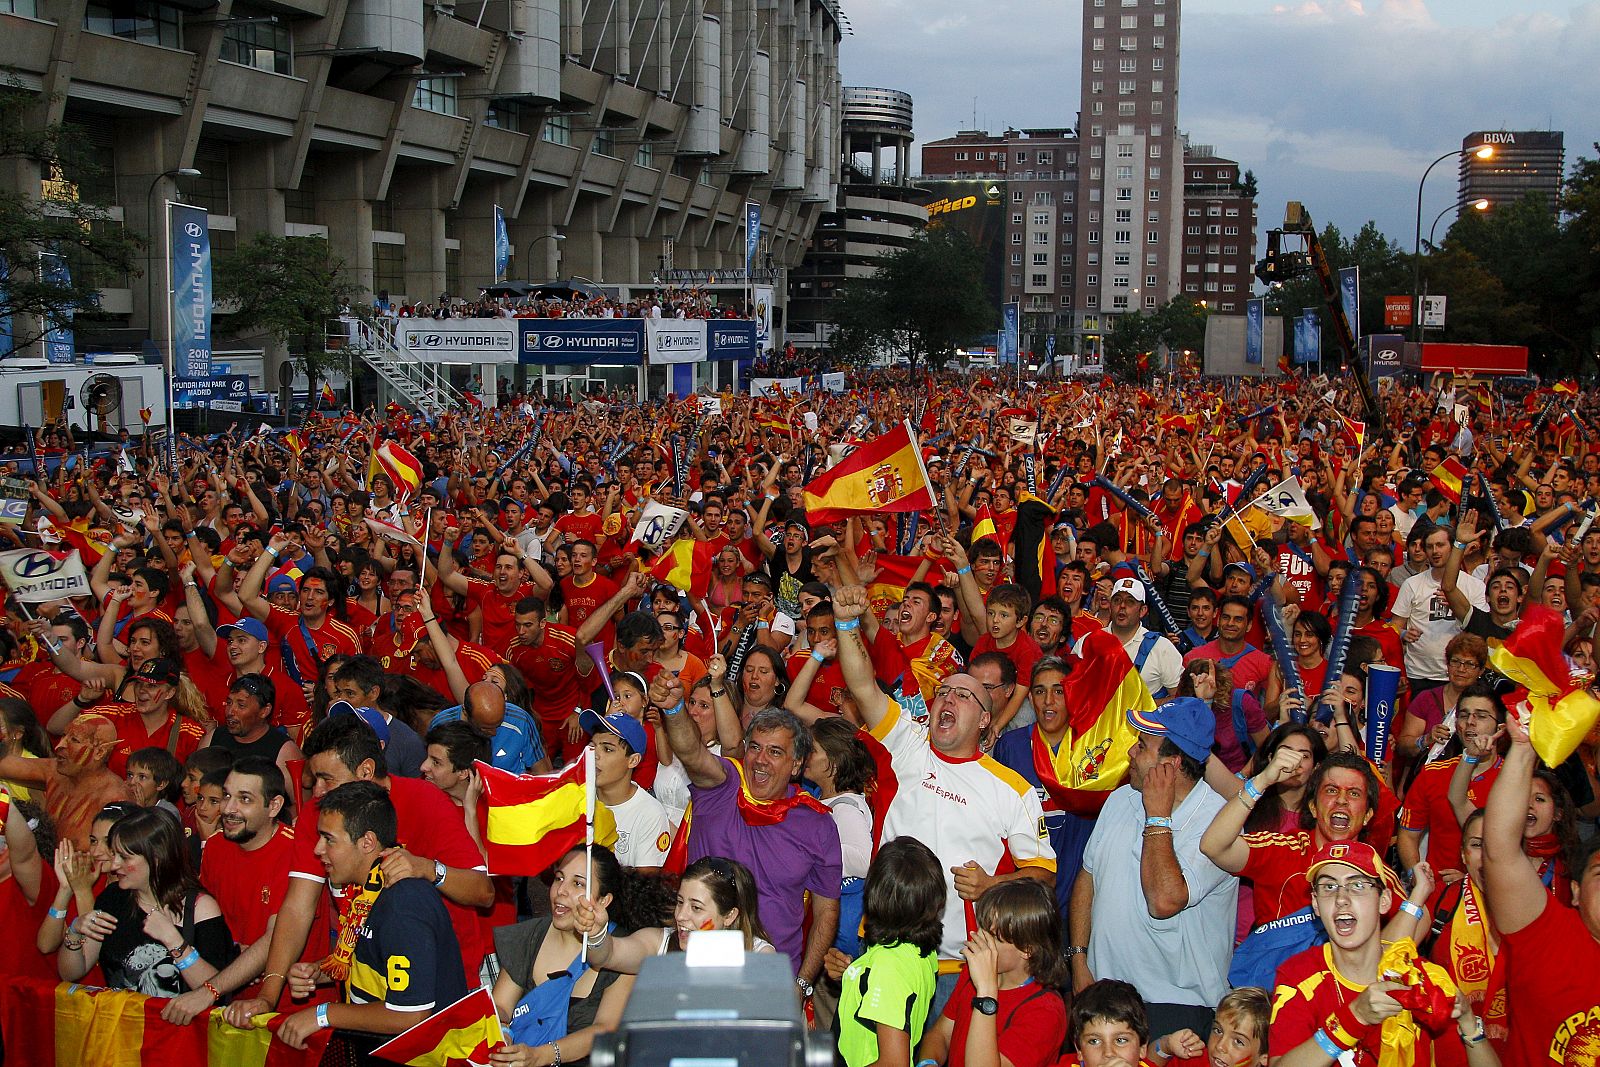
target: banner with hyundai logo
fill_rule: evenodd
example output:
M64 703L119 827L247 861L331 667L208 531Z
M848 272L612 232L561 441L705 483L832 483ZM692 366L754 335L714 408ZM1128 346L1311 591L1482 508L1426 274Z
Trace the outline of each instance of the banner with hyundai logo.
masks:
M43 345L46 358L50 364L73 364L75 345L72 314L69 309L61 320L45 319L46 331L43 338ZM40 253L41 274L48 284L64 287L71 286L71 273L66 258L57 251L44 251Z
M60 554L41 549L25 549L0 553L0 579L20 602L36 603L91 594L89 579L78 550Z
M711 319L706 321L708 358L712 360L753 359L758 355L759 324L753 320L725 320Z
M178 379L174 381L174 406L181 410L208 407L218 402L244 405L250 401L250 379L248 375L222 375L199 379Z
M510 259L510 243L503 208L496 203L494 212L495 281L502 281L506 276Z
M520 333L518 360L524 364L588 365L593 364L636 365L641 362L645 351L645 319L521 319L510 320Z
M174 354L174 375L179 378L207 378L212 374L211 325L212 294L211 255L207 212L204 208L168 201L169 267L171 286L172 341Z
M517 320L501 319L402 319L398 321L397 345L404 351L426 361L452 363L508 363L517 361Z
M701 362L707 358L707 321L698 319L644 319L647 331L649 360L652 365Z
M1362 339L1367 360L1367 372L1370 379L1375 380L1400 374L1402 369L1402 354L1404 342L1404 335L1397 333L1370 334Z

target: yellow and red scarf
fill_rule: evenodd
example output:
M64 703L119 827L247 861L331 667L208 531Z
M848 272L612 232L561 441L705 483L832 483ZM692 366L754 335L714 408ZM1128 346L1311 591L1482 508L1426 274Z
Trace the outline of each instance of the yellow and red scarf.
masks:
M374 865L370 870L364 883L345 887L336 893L340 925L335 950L320 962L320 968L329 978L341 983L348 980L355 950L362 930L385 884L381 865Z

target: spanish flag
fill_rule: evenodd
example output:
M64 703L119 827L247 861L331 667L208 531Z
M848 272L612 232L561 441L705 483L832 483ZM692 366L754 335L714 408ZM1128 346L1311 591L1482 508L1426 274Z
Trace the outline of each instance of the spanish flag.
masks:
M320 394L320 400L324 407L332 408L337 406L337 396L329 383L324 382Z
M1454 504L1460 505L1468 472L1464 465L1456 457L1449 457L1429 474L1431 482L1442 494Z
M1158 420L1158 424L1161 430L1167 432L1179 431L1193 433L1198 424L1198 416L1194 414L1171 414L1162 416Z
M254 1016L250 1029L236 1029L223 1021L223 1009L216 1008L182 1027L162 1020L161 1014L168 1001L138 993L13 976L0 979L0 1032L4 1032L7 1061L32 1067L133 1067L160 1063L193 1067L317 1067L332 1031L314 1031L301 1051L273 1038L285 1016L273 1013Z
M1339 434L1352 446L1358 456L1364 447L1365 423L1352 419L1340 412L1336 412L1340 420Z
M989 538L1001 544L997 525L991 509L988 504L983 504L977 509L970 541L974 544L980 539Z
M507 1043L490 990L481 986L466 996L415 1025L373 1051L374 1057L410 1067L461 1067L487 1063L491 1052Z
M539 875L559 860L569 849L584 842L586 823L585 760L577 760L558 773L546 775L515 775L482 762L475 764L482 778L484 800L479 817L491 875ZM595 802L595 842L609 847L618 839L614 817L603 804Z
M1563 379L1556 382L1552 387L1552 391L1559 395L1577 395L1579 388L1576 379Z
M1529 731L1533 749L1548 766L1556 767L1566 760L1600 717L1600 702L1587 691L1582 675L1575 679L1561 650L1565 627L1561 615L1543 605L1531 604L1524 607L1522 618L1515 630L1499 647L1490 647L1490 663L1501 675L1527 690L1526 700L1530 710Z
M307 437L302 431L292 430L284 435L284 445L291 455L297 458L301 456L307 447Z
M63 542L78 549L85 565L92 568L109 549L111 536L110 531L98 526L91 527L90 516L81 516L65 526L56 526Z
M1036 727L1032 741L1034 765L1042 784L1061 809L1078 815L1094 815L1127 775L1130 749L1138 738L1126 717L1129 711L1150 712L1157 705L1118 639L1106 629L1083 627L1066 684L1066 704L1071 723L1064 737L1053 750Z
M379 474L385 476L391 481L396 497L405 498L415 493L420 486L423 472L420 462L398 442L390 440L376 445L369 461L368 477L367 481L369 490Z
M709 543L695 539L681 538L666 548L649 572L659 581L670 585L688 594L691 600L704 598L708 594L712 570L713 554Z
M922 458L919 444L908 420L862 445L829 470L814 479L803 491L807 518L814 524L840 521L856 514L915 512L931 509L934 505L934 495Z

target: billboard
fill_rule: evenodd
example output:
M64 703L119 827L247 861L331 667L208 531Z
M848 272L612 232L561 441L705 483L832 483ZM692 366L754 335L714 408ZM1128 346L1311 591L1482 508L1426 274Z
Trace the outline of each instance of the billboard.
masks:
M517 356L517 320L495 319L407 319L398 320L396 342L402 350L419 358L437 362L480 363L516 362Z
M248 375L224 375L201 378L181 378L174 381L174 406L180 410L215 407L219 402L225 405L240 404L240 408L223 407L216 410L239 410L250 401L250 379Z
M1206 321L1204 371L1205 375L1232 376L1275 377L1280 374L1276 358L1284 351L1285 324L1282 316L1264 315L1261 324L1262 350L1265 356L1261 363L1246 363L1246 315L1211 314Z
M916 184L928 194L928 227L947 226L962 230L974 243L982 254L984 288L997 317L1001 308L1008 247L1006 243L1008 190L1005 179L949 179L945 180L919 180Z
M1374 380L1397 375L1401 372L1404 335L1396 333L1370 334L1362 339L1363 354L1367 362L1368 377Z
M519 332L518 360L525 364L586 365L595 363L638 365L645 353L645 325L643 319L521 319L512 321Z
M212 308L211 253L207 211L203 208L168 201L170 246L169 261L174 361L173 372L179 378L204 378L212 375L211 344L211 312Z

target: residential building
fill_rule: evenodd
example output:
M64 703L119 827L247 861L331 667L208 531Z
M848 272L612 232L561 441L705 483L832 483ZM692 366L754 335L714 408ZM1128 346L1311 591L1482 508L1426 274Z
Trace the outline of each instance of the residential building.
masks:
M1186 145L1183 157L1183 206L1182 293L1223 314L1242 314L1253 283L1256 207L1254 193L1243 181L1238 162L1220 157L1210 145Z

